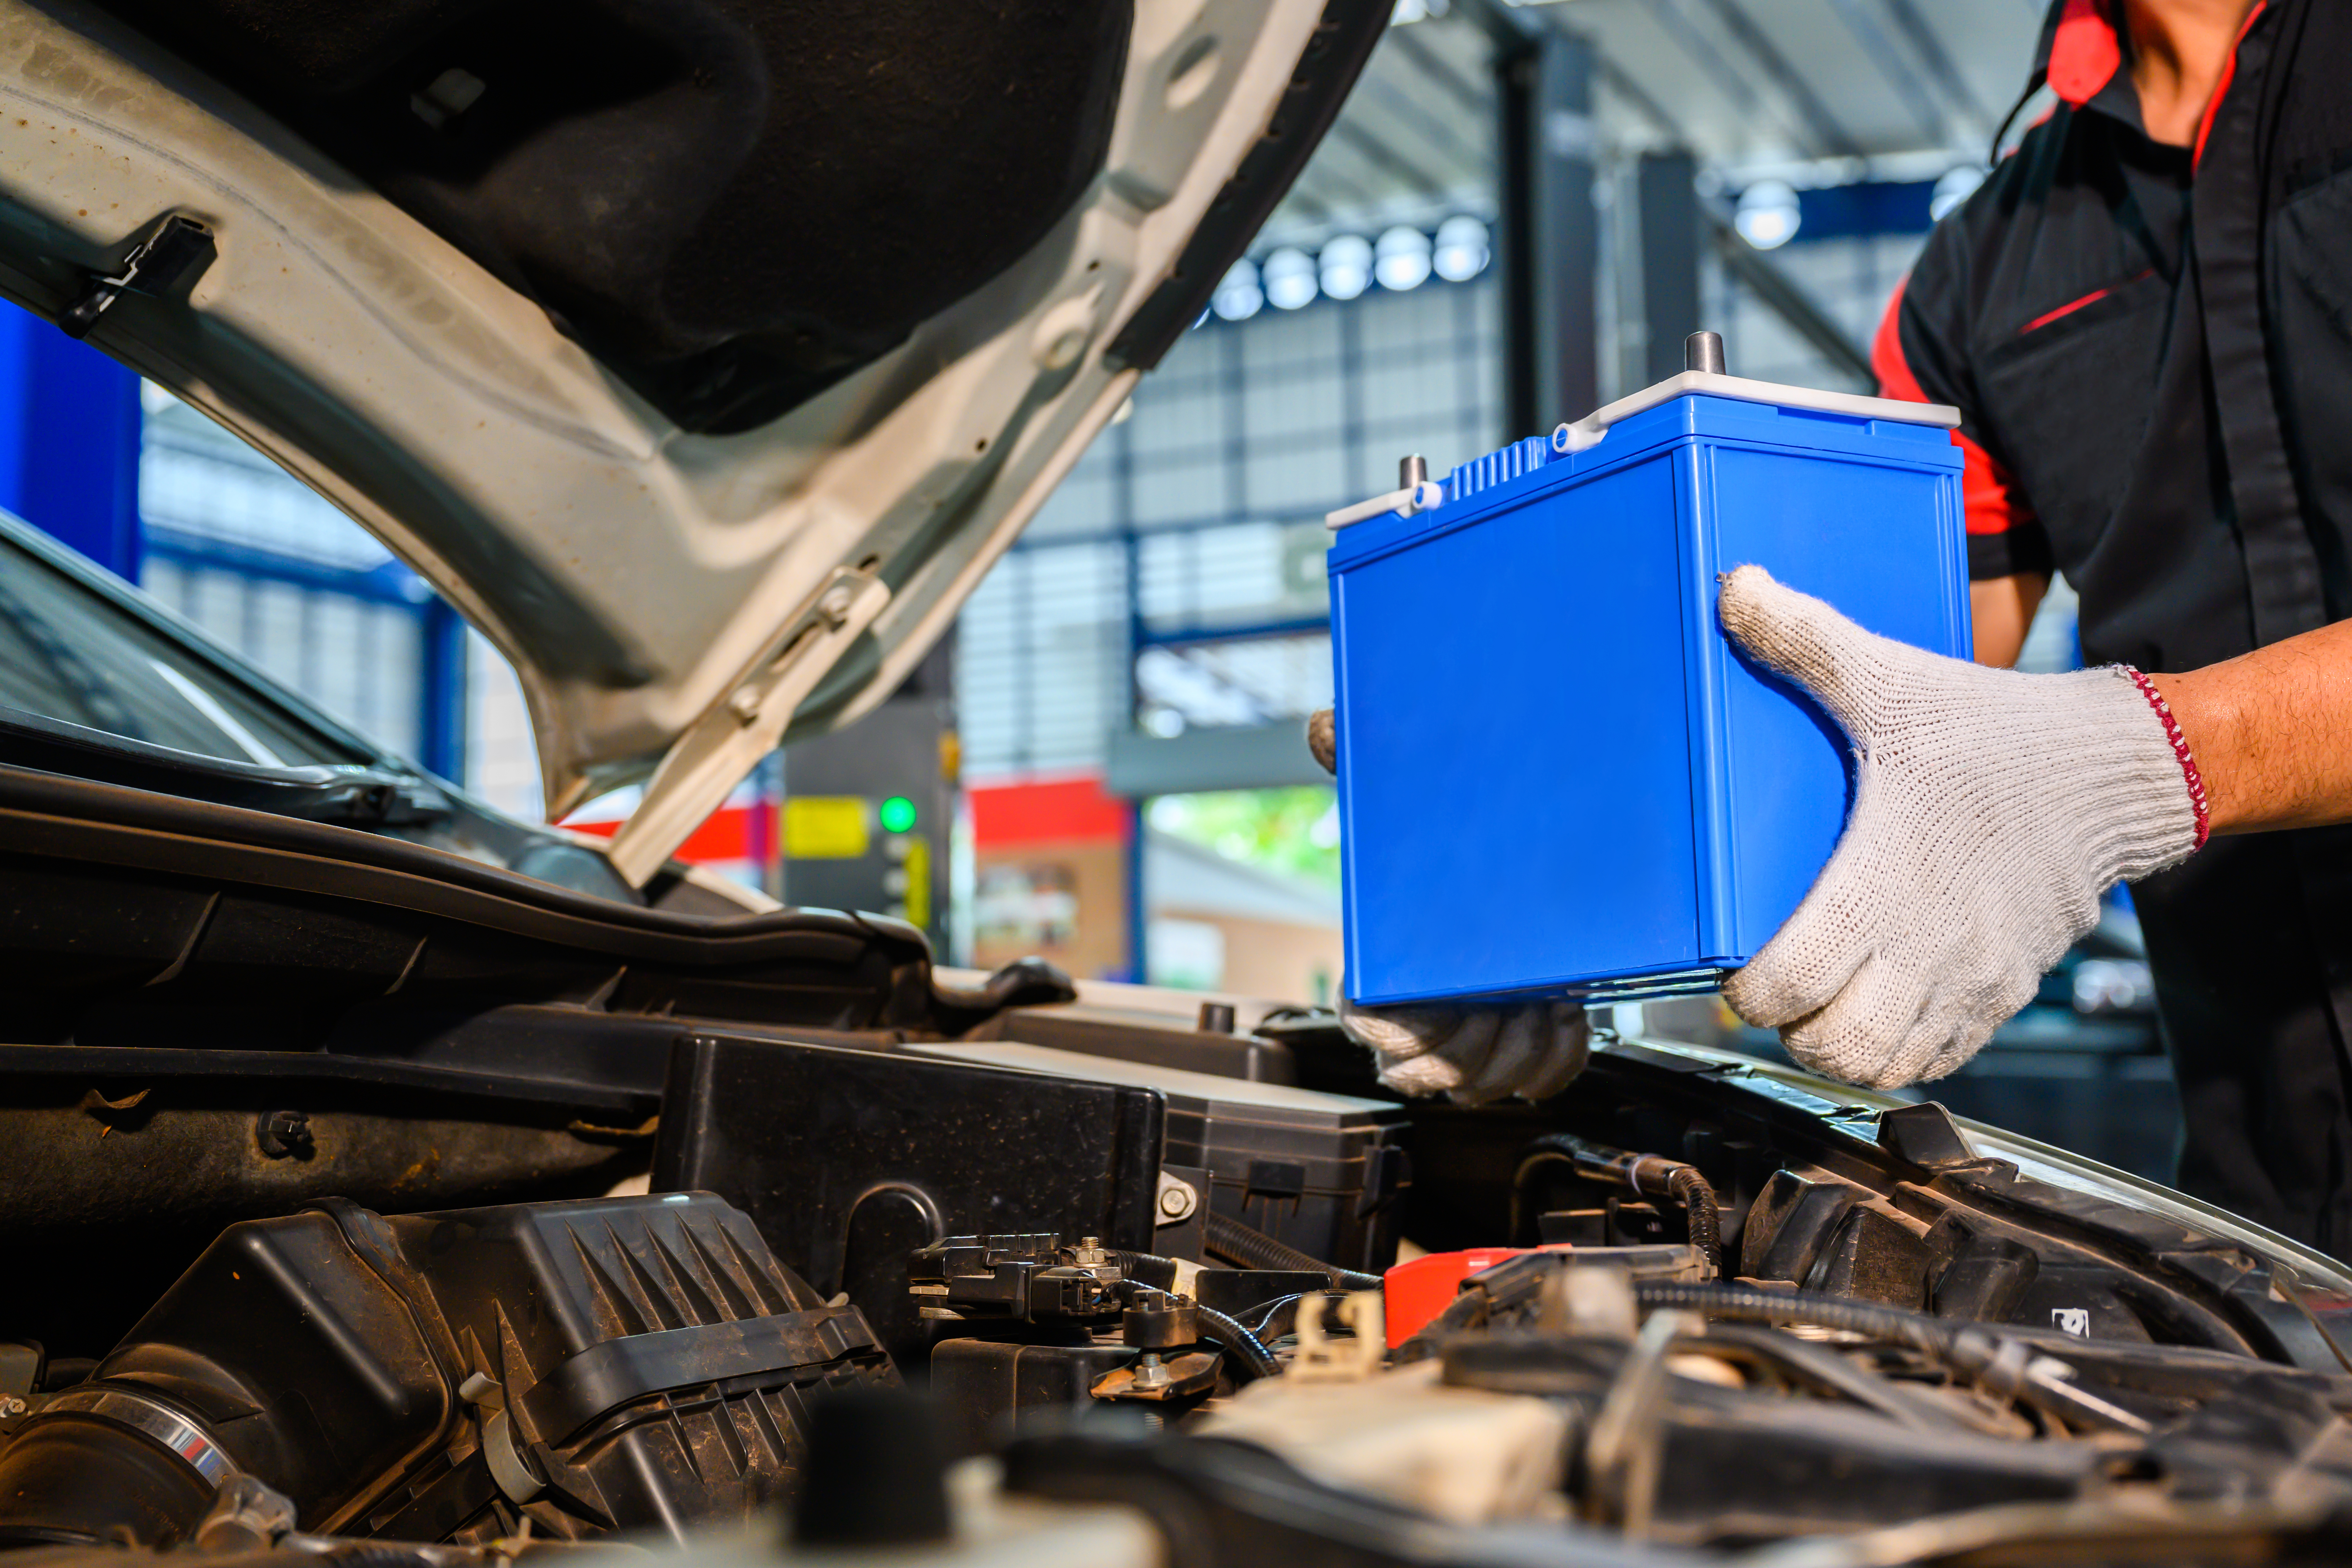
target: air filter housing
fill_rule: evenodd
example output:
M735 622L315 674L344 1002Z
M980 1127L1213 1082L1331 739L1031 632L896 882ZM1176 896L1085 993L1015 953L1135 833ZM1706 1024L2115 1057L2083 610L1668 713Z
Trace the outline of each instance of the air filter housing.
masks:
M855 1308L829 1306L772 1256L747 1216L704 1193L524 1205L388 1218L341 1202L227 1229L101 1363L95 1377L36 1406L0 1449L0 1541L101 1541L119 1527L155 1546L184 1539L226 1476L246 1473L294 1500L303 1530L414 1541L479 1542L530 1532L562 1539L734 1523L771 1501L790 1501L804 1460L807 1400L827 1386L898 1381Z

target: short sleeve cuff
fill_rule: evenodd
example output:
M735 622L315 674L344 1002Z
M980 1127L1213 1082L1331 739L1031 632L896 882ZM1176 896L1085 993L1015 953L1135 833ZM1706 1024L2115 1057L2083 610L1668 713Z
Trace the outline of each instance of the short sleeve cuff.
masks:
M1998 532L1972 533L1968 536L1969 567L1971 581L2002 578L2023 574L2053 574L2054 568L2048 537L2038 523L2023 523Z

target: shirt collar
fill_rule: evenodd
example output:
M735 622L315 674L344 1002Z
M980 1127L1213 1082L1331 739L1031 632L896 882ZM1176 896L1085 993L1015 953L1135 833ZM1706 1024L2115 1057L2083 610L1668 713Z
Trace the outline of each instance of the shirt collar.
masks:
M2055 0L2048 15L2037 54L2037 79L2047 83L2056 96L2074 110L2092 110L2145 135L2137 91L2126 66L2130 45L2121 26L2114 0Z
M2124 45L2115 17L2103 0L2063 0L2055 7L2043 38L2043 76L2058 98L2079 110L2105 95L2111 98L2117 83L2128 89L2128 78L2121 69Z

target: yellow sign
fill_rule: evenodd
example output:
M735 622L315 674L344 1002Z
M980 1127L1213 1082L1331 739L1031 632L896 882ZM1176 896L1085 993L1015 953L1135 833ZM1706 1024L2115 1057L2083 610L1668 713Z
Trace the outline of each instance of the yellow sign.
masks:
M908 842L904 868L907 882L904 897L905 919L917 928L928 929L931 916L928 839L921 836L912 836Z
M867 856L870 842L869 803L862 797L793 797L784 800L782 816L783 854L790 859L856 859Z

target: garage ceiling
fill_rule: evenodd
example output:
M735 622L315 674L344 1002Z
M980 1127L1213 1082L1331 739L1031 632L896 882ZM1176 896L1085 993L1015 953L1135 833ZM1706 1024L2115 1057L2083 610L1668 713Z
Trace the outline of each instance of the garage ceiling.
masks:
M1993 127L2022 86L2042 16L2042 0L1557 0L1501 9L1512 21L1571 29L1592 39L1601 60L1595 119L1601 145L1619 153L1682 143L1734 183L1766 169L1805 184L1864 177L1931 177L1944 167L1981 158ZM1304 235L1341 224L1428 221L1449 211L1491 211L1495 155L1490 35L1474 8L1491 0L1406 0L1344 112L1267 229L1270 237Z

